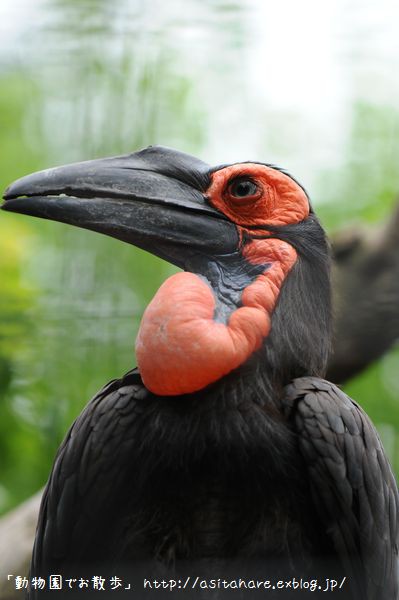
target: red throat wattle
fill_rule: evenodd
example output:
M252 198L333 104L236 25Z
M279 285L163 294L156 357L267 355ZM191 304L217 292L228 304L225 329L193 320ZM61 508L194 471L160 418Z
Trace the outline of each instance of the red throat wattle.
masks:
M259 239L254 238L242 245L241 254L248 263L269 265L259 276L242 291L241 305L232 312L226 324L214 321L216 302L213 290L201 277L189 272L181 272L170 277L160 288L144 313L136 343L136 352L139 369L146 387L155 394L168 396L195 392L218 380L242 364L260 347L270 331L272 314L285 278L297 259L297 253L291 245L277 238ZM242 163L221 169L212 174L212 181L207 193L208 201L236 224L241 238L254 235L253 226L256 235L268 233L266 225L285 225L302 221L309 215L309 204L305 192L291 178L277 170L260 164ZM248 177L254 184L254 194L241 198L234 195L231 183ZM265 224L265 229L258 227Z

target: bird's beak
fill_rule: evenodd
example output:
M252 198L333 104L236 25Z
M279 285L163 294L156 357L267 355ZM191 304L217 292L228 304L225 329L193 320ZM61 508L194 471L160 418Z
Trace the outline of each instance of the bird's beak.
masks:
M16 181L5 191L3 209L9 211L67 223L111 236L149 251L183 268L194 253L215 256L229 254L237 250L238 234L234 225L208 203L204 194L210 182L209 175L210 167L194 157L166 148L154 146L133 154L72 164L31 174Z

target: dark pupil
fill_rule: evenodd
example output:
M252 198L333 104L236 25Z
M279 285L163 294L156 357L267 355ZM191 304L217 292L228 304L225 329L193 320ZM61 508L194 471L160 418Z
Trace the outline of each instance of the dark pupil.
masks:
M241 180L234 182L231 186L230 190L232 195L238 197L244 197L253 195L257 192L257 187L255 183L250 180Z

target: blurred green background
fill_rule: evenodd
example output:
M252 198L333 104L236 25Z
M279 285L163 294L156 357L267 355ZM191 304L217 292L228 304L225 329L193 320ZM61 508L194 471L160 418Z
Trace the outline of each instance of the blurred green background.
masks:
M391 0L324 0L282 0L277 3L266 0L153 0L0 0L0 187L34 170L80 160L132 151L153 143L170 145L213 163L252 159L283 165L306 186L323 221L329 232L361 222L373 223L389 216L399 190L399 48L397 37L399 6ZM127 245L90 232L20 216L0 214L0 512L4 512L37 490L46 480L57 447L71 422L94 393L107 381L134 367L134 341L143 308L173 267ZM363 405L377 425L397 473L399 469L399 354L398 347L345 387L348 393Z

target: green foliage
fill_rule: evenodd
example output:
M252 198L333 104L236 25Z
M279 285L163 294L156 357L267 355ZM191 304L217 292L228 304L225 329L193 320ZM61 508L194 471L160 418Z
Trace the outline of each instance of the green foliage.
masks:
M0 73L0 119L1 155L0 184L5 187L13 179L21 176L33 167L35 170L41 168L45 149L43 143L40 115L40 107L41 97L39 88L32 79L32 74L22 69ZM35 115L34 122L31 118ZM29 103L25 102L29 97Z
M320 173L320 178L323 182L324 202L318 209L318 213L331 231L360 220L371 223L378 221L389 215L397 199L399 191L399 172L398 167L399 145L399 111L391 107L370 105L364 102L357 102L352 109L352 124L345 151L345 159L343 169Z
M13 388L16 364L23 349L33 332L34 328L30 312L36 301L36 284L24 277L24 264L32 250L34 237L34 228L29 224L12 217L0 220L0 271L1 275L0 300L0 452L2 468L0 487L0 509L4 510L25 498L27 494L37 486L36 473L31 461L38 453L31 450L38 444L27 429L25 421L19 419L14 409ZM30 145L27 140L25 125L28 117L25 99L29 96L32 100L30 111L38 97L38 91L26 73L16 71L0 76L0 89L8 92L0 94L0 145L2 152L0 183L2 189L14 178L20 176L34 165L35 169L40 168L42 151L40 145L40 135L37 136L38 147ZM23 146L27 151L20 152Z

